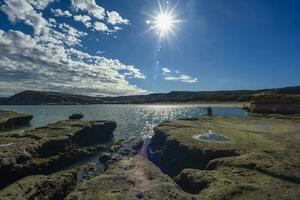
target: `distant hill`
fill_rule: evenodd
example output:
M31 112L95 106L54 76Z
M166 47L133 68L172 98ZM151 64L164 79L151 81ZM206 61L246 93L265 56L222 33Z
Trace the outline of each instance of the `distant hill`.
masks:
M1 104L14 105L33 105L54 104L65 105L84 104L98 104L103 102L99 99L100 98L87 96L70 94L53 92L31 91L24 91L22 92L14 95L3 100L2 100Z
M157 93L146 95L125 96L115 97L95 97L80 95L69 94L53 92L31 91L25 91L4 99L0 100L0 104L13 105L31 105L54 104L64 105L81 104L117 104L140 103L148 103L171 102L183 102L206 101L221 101L219 102L238 101L240 102L245 101L250 101L254 99L259 95L266 94L271 94L273 93L285 95L300 95L300 86L294 86L296 87L277 88L273 89L253 90L243 90L221 91L202 91L198 92L182 91L175 91L168 93Z

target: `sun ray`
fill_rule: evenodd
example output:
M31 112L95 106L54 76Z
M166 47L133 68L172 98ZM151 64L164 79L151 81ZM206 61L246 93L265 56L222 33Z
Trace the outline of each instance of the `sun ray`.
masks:
M176 15L174 14L175 10L175 7L169 8L171 7L163 7L159 2L158 4L158 10L154 14L150 15L150 19L146 20L146 24L149 25L149 30L153 30L156 31L156 32L160 38L168 38L169 35L175 36L175 30L177 26L177 23L181 22L181 20L176 19Z

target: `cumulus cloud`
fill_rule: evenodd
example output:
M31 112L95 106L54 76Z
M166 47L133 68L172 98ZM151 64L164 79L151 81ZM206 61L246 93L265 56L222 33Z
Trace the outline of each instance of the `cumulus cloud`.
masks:
M114 95L137 94L147 92L134 85L130 85L126 78L146 78L139 70L132 66L124 65L118 60L108 59L104 57L94 56L72 48L67 49L62 46L53 45L51 43L46 46L40 43L30 36L18 31L10 31L6 32L0 29L0 88L5 86L12 89L16 92L27 89L53 90L58 91L75 91L87 94L100 95L98 94Z
M27 0L27 2L28 2L32 5L34 5L32 6L38 10L42 10L46 8L49 4L55 1L56 0Z
M109 29L104 23L100 22L95 22L94 25L94 29L100 31L106 32L107 31L111 31Z
M63 16L67 17L71 17L72 15L69 11L65 10L67 11L63 11L60 9L51 9L51 12L57 17Z
M105 9L102 7L97 5L95 1L96 0L71 0L73 8L75 8L75 10L79 10L86 11L90 14L96 18L100 20L104 19L105 15Z
M27 24L33 27L35 31L36 34L40 34L47 25L47 20L46 20L42 17L42 13L39 12L35 10L33 6L25 0L24 1L14 0L5 0L3 5L2 5L0 9L7 15L10 22L15 23L18 21L22 21Z
M75 22L76 21L82 22L85 26L89 28L90 26L91 28L91 21L90 23L91 19L89 16L85 15L75 15L74 18Z
M178 70L175 70L174 72L170 69L166 67L160 69L162 70L164 79L170 81L178 81L186 83L194 83L198 82L198 79L185 74L180 74Z
M83 22L87 27L93 27L94 30L105 32L109 32L112 33L118 31L122 29L116 25L129 25L129 20L122 17L118 12L114 11L108 11L106 10L102 7L96 4L95 0L71 0L72 6L76 11L81 10L81 11L85 11L92 17L97 18L95 19L99 20L92 24L90 22L91 18L87 18L87 16L83 16L79 15L75 18L74 16L74 20ZM113 26L111 27L108 26Z
M111 12L107 11L108 21L109 23L113 25L120 24L129 24L129 20L128 19L124 19L120 16L118 12L114 11Z
M124 95L145 93L146 91L134 85L130 84L129 79L142 79L146 78L137 68L131 65L126 65L115 59L110 59L97 54L95 56L75 48L82 46L81 38L87 36L87 33L78 30L66 23L58 23L54 18L45 19L41 10L45 8L52 0L37 1L25 0L5 0L0 9L8 16L10 23L24 23L34 27L34 35L29 35L17 30L11 30L5 31L0 29L0 94L8 91L14 93L30 89L45 90L96 95ZM101 31L110 31L106 24L97 20L93 26ZM82 2L96 8L93 0L83 1L75 0L84 8L89 9L89 6L84 7ZM74 17L75 20L88 23L91 20L89 16ZM97 8L99 12L102 9ZM65 11L61 12L65 15Z

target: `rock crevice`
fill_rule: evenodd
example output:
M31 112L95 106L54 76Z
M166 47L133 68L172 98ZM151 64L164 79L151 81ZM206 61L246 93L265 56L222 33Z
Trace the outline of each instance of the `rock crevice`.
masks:
M14 131L7 133L0 134L0 143L13 143L14 146L1 148L0 157L0 187L3 187L25 176L33 174L49 174L62 169L67 166L104 149L109 147L107 143L113 136L113 132L116 127L116 123L103 121L101 122L88 122L76 120L70 120L54 123L42 128L30 129L22 131ZM89 140L94 141L91 143L85 143Z

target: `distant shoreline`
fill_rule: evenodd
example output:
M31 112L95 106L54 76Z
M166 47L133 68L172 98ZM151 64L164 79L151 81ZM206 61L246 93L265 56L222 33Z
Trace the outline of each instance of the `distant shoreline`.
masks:
M249 102L226 102L216 101L212 102L208 101L193 101L191 102L165 102L145 103L127 103L129 104L123 103L117 103L97 104L0 104L0 106L70 106L95 105L200 105L206 107L210 106L213 107L243 107L244 105L248 105L251 103Z
M251 103L249 102L237 102L229 101L231 102L213 101L195 101L191 102L161 102L151 103L133 104L130 105L199 105L203 106L222 107L243 107L244 105L248 105Z

